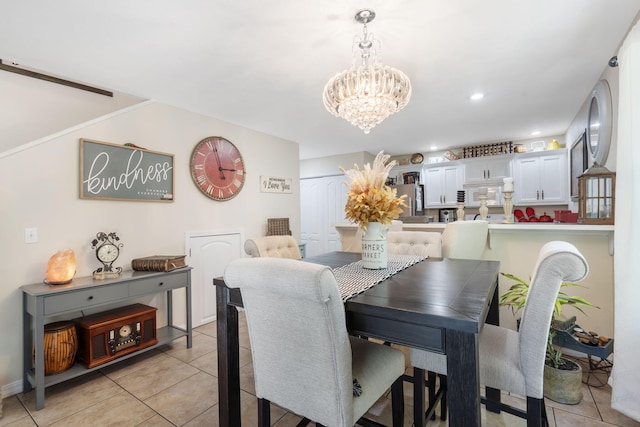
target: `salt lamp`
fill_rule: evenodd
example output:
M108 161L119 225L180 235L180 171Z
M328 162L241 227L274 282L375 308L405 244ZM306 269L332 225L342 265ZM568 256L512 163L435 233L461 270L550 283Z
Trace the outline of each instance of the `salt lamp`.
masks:
M45 278L47 283L55 285L69 283L75 274L76 270L76 261L74 252L70 249L63 251L58 251L49 259Z

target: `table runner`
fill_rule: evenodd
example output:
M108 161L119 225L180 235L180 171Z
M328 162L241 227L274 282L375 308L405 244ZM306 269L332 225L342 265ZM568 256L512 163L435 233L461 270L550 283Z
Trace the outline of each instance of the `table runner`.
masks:
M409 267L426 259L426 256L392 254L388 254L387 268L383 269L373 270L363 268L361 260L340 267L333 270L343 302L344 302L360 294L401 271Z

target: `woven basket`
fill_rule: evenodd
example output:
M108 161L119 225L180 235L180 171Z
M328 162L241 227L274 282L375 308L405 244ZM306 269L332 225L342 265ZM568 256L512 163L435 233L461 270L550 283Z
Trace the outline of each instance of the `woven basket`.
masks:
M47 324L44 328L44 351L45 375L55 374L67 370L73 366L78 348L78 340L74 324L70 321L63 321Z

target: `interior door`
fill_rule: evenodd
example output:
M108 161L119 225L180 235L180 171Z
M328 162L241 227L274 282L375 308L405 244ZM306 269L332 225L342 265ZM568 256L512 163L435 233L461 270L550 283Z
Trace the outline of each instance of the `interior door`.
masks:
M213 279L223 275L224 270L230 261L242 257L242 247L243 237L241 231L234 231L193 233L187 236L187 252L190 256L189 265L193 268L191 277L192 287L192 316L193 328L216 320L216 311L215 288L213 284Z

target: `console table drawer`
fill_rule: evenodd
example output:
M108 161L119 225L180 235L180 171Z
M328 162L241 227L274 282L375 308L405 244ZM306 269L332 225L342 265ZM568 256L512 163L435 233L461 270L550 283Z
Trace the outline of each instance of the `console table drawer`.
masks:
M166 276L147 279L140 281L136 281L129 284L129 296L137 296L160 292L184 287L188 279L188 271L183 274L175 274Z
M82 291L66 292L58 295L48 296L44 298L44 315L48 315L85 308L123 299L128 297L128 284L121 284L102 287L96 287Z

